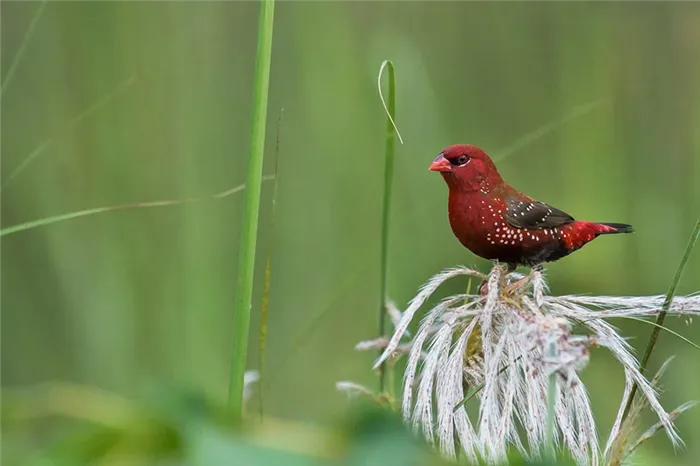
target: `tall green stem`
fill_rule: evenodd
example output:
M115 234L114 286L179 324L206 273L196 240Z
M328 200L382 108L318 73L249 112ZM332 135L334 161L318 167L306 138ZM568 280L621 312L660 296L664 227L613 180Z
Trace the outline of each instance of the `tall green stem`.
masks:
M385 61L380 69L379 82L379 91L381 96L381 75L385 66L388 71L388 81L389 85L388 100L385 108L387 115L385 142L385 165L384 188L380 256L380 278L378 324L380 336L384 336L387 316L386 307L387 298L386 293L388 274L388 246L392 189L393 169L395 142L394 132L395 128L395 86L394 67L392 61ZM384 388L386 365L382 364L379 370L379 391L383 392Z
M650 335L646 349L640 363L640 372L644 373L652 352L655 347L666 316L685 268L696 243L700 235L700 218L698 218L694 229L691 235L673 281L668 291L660 312L656 319L655 326ZM631 408L638 388L636 382L627 398L625 408L621 419L624 422L629 414Z
M252 126L246 186L246 198L242 232L240 242L238 277L234 311L234 337L231 361L229 396L229 407L235 419L242 419L242 403L243 381L246 365L254 271L263 162L272 43L274 11L274 0L260 0L258 41L253 98Z
M261 301L261 318L259 343L259 414L262 419L264 410L264 391L263 389L265 380L265 359L267 336L267 328L271 274L271 269L274 239L278 185L279 146L280 144L280 133L283 108L277 120L277 132L275 150L274 170L275 180L273 190L268 238L268 251L265 268L262 300Z

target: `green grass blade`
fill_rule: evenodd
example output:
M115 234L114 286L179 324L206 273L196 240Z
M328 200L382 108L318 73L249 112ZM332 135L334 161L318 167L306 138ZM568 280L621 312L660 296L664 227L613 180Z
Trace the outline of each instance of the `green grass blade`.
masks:
M333 310L337 310L341 299L346 297L349 291L354 290L357 286L358 279L366 275L370 267L366 265L351 275L347 275L346 279L330 299L325 307L315 316L311 319L306 327L295 340L292 344L289 349L285 351L284 357L279 359L267 382L268 386L272 385L277 381L284 369L303 347L311 341L316 331ZM369 257L362 262L369 263Z
M391 111L382 91L381 80L385 69L389 70L390 75L389 79L390 83L390 93L394 86L394 65L389 59L382 62L378 75L377 83L379 95L390 125L396 133L397 136L401 144L405 143L395 122L394 117L395 112Z
M644 372L653 351L655 347L666 316L685 268L697 241L700 236L700 218L698 218L694 229L691 235L680 263L667 294L661 310L656 320L655 326L650 335L645 352L640 363L640 372ZM624 422L628 415L638 388L635 382L627 398L621 421Z
M577 106L561 117L556 120L549 122L524 135L505 148L495 153L493 160L498 162L507 158L527 146L546 136L565 124L575 119L585 115L609 103L608 99L600 99Z
M14 178L16 178L26 167L43 153L48 148L52 145L59 136L77 125L82 121L109 103L115 97L131 85L136 81L136 75L133 75L122 82L111 92L107 94L80 112L63 125L61 130L41 143L29 154L24 159L10 174L0 187L0 191L6 188Z
M260 5L259 23L254 86L252 124L245 207L240 244L238 275L234 308L233 349L231 360L229 395L229 407L234 418L239 421L242 417L242 401L244 374L246 367L255 260L255 252L257 235L267 111L274 16L274 0L261 0Z
M100 207L82 210L39 219L23 223L0 229L0 237L65 221L107 212L123 210L181 205L191 203L224 198L233 194L244 190L247 185L243 184L211 196L172 200L164 200L132 203L126 204ZM262 178L265 181L274 179L274 175L267 175Z
M663 422L658 422L653 425L637 439L637 441L630 447L626 453L626 457L629 457L639 446L653 437L656 433L664 428ZM685 403L672 410L669 414L670 419L674 422L682 413L694 407L699 404L699 400L693 400Z
M483 382L478 385L463 399L453 408L453 412L456 412L459 408L463 406L472 398L485 387ZM497 373L497 375L501 375L510 365L516 363L522 358L522 354L514 359L511 363L504 365ZM533 351L537 348L533 348L533 349L529 351Z
M388 248L390 219L395 143L395 129L398 134L395 122L395 76L393 63L385 59L380 68L377 84L381 100L387 115L385 142L385 168L381 235L380 258L380 276L378 322L378 332L381 337L385 334L387 317L386 313L388 268ZM384 100L381 83L383 73L386 68L388 75L388 103ZM380 393L384 391L386 365L382 364L379 369L379 389Z
M460 408L465 405L477 394L483 389L485 384L483 382L478 385L453 408L453 412L455 412ZM499 374L505 370L505 367L500 370Z
M4 94L7 88L15 74L21 59L31 38L41 16L47 4L47 0L43 0L40 4L31 20L26 32L25 33L19 48L15 56L10 65L6 75L0 87L0 97Z
M484 388L485 385L483 381L482 383L478 384L474 389L453 408L453 412L456 412L459 408L463 406ZM510 365L510 363L501 368L496 375L501 375ZM513 364L514 363L521 359L522 356L519 356L513 360Z
M280 133L283 110L283 108L278 118L277 125L277 129L274 170L275 179L271 204L271 208L270 229L268 235L268 251L266 261L264 279L264 285L261 303L261 320L259 340L259 384L260 388L259 403L259 414L262 419L264 411L263 387L265 354L267 337L267 328L271 274L271 265L273 250L275 226L275 218L278 188L278 175Z
M683 341L699 351L700 351L700 346L689 339L665 326L661 325L656 322L652 322L648 320L641 318L631 316L627 316L623 318L643 323L659 328L659 329L667 332Z

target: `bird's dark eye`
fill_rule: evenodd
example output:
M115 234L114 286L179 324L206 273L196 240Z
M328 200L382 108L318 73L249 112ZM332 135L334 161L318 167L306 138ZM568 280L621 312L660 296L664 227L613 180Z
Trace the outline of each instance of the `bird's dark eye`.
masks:
M469 160L470 159L468 155L462 154L464 155L459 156L456 161L457 165L461 165L459 166L466 164Z

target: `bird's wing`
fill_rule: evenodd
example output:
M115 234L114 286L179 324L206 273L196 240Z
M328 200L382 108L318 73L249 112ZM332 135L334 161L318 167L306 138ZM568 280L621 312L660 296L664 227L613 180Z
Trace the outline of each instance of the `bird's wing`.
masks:
M528 199L522 199L514 198L508 201L505 216L507 223L516 228L527 229L544 229L556 227L573 222L575 219L568 214L545 203Z

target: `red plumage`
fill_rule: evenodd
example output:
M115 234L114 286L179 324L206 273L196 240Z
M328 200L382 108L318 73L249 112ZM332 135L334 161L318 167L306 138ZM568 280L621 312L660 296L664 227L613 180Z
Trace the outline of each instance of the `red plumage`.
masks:
M577 221L566 213L549 205L531 198L519 192L503 180L490 157L482 150L472 145L459 144L446 147L431 164L430 170L440 172L448 185L449 195L448 207L450 224L455 235L463 245L480 257L507 263L513 268L518 265L536 266L544 262L555 261L580 248L601 234L628 233L633 231L632 226L624 224Z

